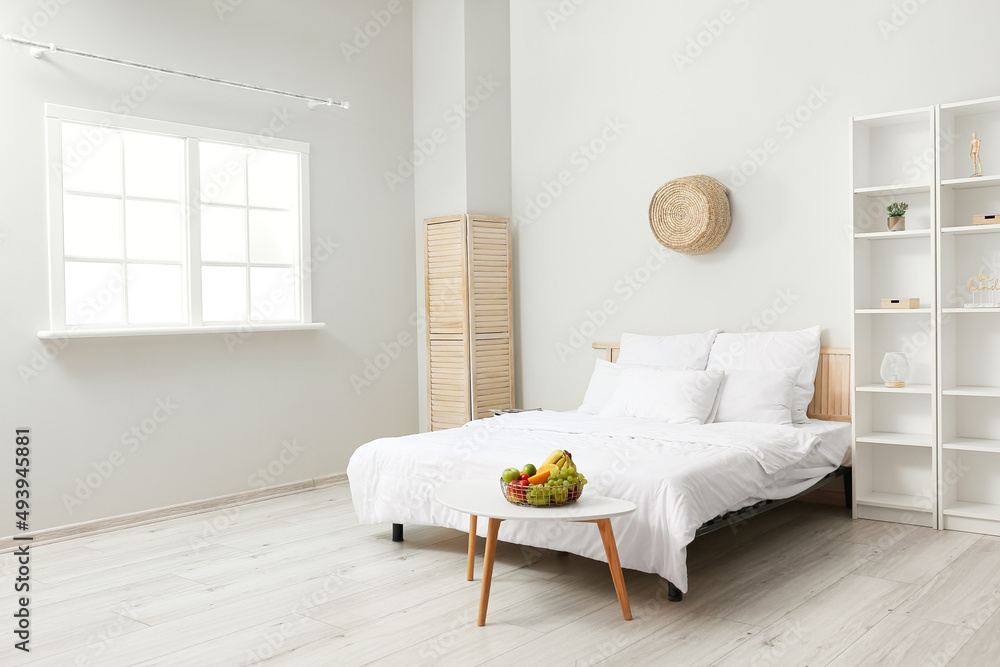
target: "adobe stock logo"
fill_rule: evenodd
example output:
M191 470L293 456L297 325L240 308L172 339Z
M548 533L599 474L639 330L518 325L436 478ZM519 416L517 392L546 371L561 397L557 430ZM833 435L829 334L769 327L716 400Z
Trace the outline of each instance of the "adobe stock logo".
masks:
M447 128L440 126L433 129L428 136L414 141L414 150L407 155L398 155L397 166L394 171L385 170L383 175L390 192L395 192L398 187L404 183L435 154L439 146L448 141L450 132L459 131L471 116L501 87L502 82L496 80L493 74L478 76L478 85L463 99L454 103L445 110L441 117Z
M68 6L73 0L38 0L37 5L39 10L29 16L25 16L21 25L21 38L32 40L38 35L40 30L46 27L61 11L66 6Z
M695 62L699 58L720 39L728 26L734 24L739 16L730 9L722 9L717 17L702 21L703 29L687 39L687 43L683 51L676 51L671 55L679 72L683 73L686 67L692 66ZM731 0L741 10L745 10L750 7L751 0Z
M555 31L561 24L566 22L576 12L578 7L586 2L586 0L562 0L555 10L550 9L545 11L545 16L549 24L552 31Z
M897 32L909 22L910 18L920 11L922 5L926 4L927 0L904 0L901 4L892 4L892 11L888 19L880 18L876 23L880 33L885 41L888 41L893 33Z
M812 86L803 103L778 118L774 125L775 130L781 137L770 136L758 146L746 150L747 159L731 167L732 172L726 185L732 190L741 188L765 165L774 154L778 153L783 144L791 140L835 94L828 89L825 84Z
M155 399L155 406L148 416L121 433L120 440L125 449L114 449L104 459L90 463L92 471L83 476L75 479L76 485L72 494L63 492L61 499L68 514L71 514L86 501L116 473L117 469L124 465L131 454L138 452L176 412L182 406L173 402L170 397Z
M339 47L347 63L350 64L355 57L359 55L372 44L373 40L379 37L382 33L392 22L395 16L400 14L405 10L401 0L390 0L384 9L370 11L373 20L367 22L362 26L355 26L354 35L352 42L341 41Z

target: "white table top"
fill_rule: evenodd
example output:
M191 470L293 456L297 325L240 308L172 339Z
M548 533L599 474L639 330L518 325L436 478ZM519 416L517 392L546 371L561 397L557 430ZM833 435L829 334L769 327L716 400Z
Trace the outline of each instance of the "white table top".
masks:
M546 507L525 507L512 504L503 497L499 479L493 480L468 480L447 482L436 490L436 499L444 505L464 513L490 518L520 520L552 520L583 521L615 517L633 512L637 508L633 502L586 493L586 488L578 501L564 506Z

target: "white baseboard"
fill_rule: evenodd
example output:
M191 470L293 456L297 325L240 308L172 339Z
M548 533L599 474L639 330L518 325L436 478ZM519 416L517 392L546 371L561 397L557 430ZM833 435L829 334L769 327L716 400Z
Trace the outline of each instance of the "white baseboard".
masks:
M0 538L0 554L12 551L19 545L27 544L38 546L157 522L231 507L322 488L347 481L347 473L339 473L258 489L254 489L222 496L78 523L28 533L33 539L29 541L15 541L13 536Z

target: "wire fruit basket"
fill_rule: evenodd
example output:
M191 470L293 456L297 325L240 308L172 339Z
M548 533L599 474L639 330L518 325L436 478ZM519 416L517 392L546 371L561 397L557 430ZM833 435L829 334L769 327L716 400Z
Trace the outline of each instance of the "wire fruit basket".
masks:
M548 486L544 485L536 485L522 486L516 481L508 483L500 480L501 490L506 500L513 504L528 507L546 507L563 506L574 502L579 499L583 492L584 482L579 481L569 484Z

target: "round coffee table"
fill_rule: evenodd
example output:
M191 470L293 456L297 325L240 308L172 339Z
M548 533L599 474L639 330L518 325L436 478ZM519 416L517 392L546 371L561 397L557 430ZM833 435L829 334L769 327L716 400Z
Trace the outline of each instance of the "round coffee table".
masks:
M615 588L625 621L632 618L626 590L610 519L636 511L636 505L628 501L584 493L575 503L554 507L523 507L509 503L502 495L498 480L467 480L447 483L436 491L436 500L451 508L470 515L470 524L467 579L473 580L477 516L489 517L489 523L484 563L478 625L482 627L485 623L500 522L507 520L544 521L548 520L596 523L601 535Z

